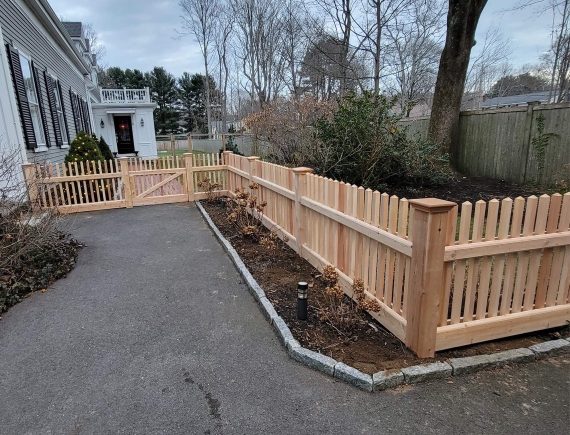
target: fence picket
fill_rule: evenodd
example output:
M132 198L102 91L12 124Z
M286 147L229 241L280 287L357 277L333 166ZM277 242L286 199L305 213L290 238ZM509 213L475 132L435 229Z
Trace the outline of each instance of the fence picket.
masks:
M451 323L459 323L461 319L461 312L465 282L466 260L458 260L455 265L455 272L452 296L453 298L452 302ZM468 243L471 220L472 204L469 202L464 202L461 208L461 212L459 232L458 244L463 244Z
M402 304L404 276L405 272L406 256L400 253L396 253L396 258L394 280L394 285L393 310L400 314ZM401 236L406 233L408 218L408 207L409 205L407 199L404 198L399 201L399 210L397 234Z
M523 301L526 282L529 263L529 251L522 251L518 255L515 284L514 287L511 313L521 312ZM529 236L533 234L537 216L538 198L534 195L527 198L522 236ZM542 201L541 215L544 215L544 221L546 221L546 215L548 208L549 196L545 195L547 202Z
M440 310L440 315L439 326L446 325L451 314L450 311L450 304L451 292L453 277L453 262L449 262L444 265L445 270L444 291L443 303ZM450 245L455 240L458 212L458 207L456 204L449 213L448 233L446 239ZM409 260L406 260L406 274L405 283L409 278L407 277Z
M487 306L489 295L489 290L491 274L491 258L487 257L483 257L480 261L480 274L478 295L477 300L476 319L484 319L487 311ZM499 208L499 201L495 199L488 202L487 214L484 237L486 241L494 240L496 236L498 214Z
M463 322L469 321L473 319L473 315L475 300L477 296L477 292L479 275L479 259L469 259L466 266L467 272L467 281L465 291ZM475 203L475 209L473 221L473 226L471 242L480 242L483 237L484 221L485 217L486 203L485 201L480 200Z
M392 306L393 300L394 272L396 253L391 249L387 249L386 258L386 266L385 283L384 287L385 291L385 302L388 306ZM397 196L394 195L389 198L388 227L388 231L394 235L397 231L398 210L399 200Z
M510 311L512 301L515 272L517 258L517 254L506 254L506 261L503 286L501 298L500 313L502 315L508 314ZM517 197L514 202L510 233L510 238L520 238L523 213L525 201L522 197Z

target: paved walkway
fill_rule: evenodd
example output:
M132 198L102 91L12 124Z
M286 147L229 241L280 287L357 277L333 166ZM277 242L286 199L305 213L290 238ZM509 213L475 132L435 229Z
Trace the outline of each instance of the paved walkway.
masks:
M73 233L88 245L81 252L76 269L43 294L35 294L9 311L0 322L0 433L152 433L223 434L416 433L565 433L569 424L570 361L563 357L454 379L446 382L424 384L376 394L365 393L298 364L289 359L230 262L193 205L167 205L75 215L67 220Z

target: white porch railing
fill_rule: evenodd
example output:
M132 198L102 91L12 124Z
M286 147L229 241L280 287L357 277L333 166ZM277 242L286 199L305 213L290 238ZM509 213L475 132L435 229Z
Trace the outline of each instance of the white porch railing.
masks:
M125 88L121 89L101 89L101 102L104 103L126 104L147 103L151 103L149 89L148 87L143 89L129 89Z

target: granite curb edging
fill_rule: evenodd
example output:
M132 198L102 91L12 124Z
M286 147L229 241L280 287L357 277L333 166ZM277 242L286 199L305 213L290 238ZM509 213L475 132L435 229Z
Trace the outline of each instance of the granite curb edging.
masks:
M237 252L219 230L199 201L195 204L208 225L234 264L236 268L246 283L249 291L257 302L263 314L273 327L280 341L285 348L290 358L307 366L361 389L369 392L386 390L404 384L409 384L447 378L453 376L458 376L491 367L497 367L512 363L527 362L550 355L555 355L570 351L570 337L557 339L535 344L525 348L521 348L487 354L458 358L451 358L447 361L439 361L413 366L382 371L370 375L327 356L303 347L294 337L286 323L278 314L262 289L247 268Z

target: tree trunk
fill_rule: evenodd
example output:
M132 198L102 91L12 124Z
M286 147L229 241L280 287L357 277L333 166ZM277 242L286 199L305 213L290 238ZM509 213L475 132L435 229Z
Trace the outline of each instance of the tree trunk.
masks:
M444 150L449 151L452 155L457 142L457 132L459 120L459 115L471 50L474 44L475 32L479 18L487 0L450 0L447 21L447 32L445 45L441 56L435 89L428 134L430 138Z
M376 26L377 26L375 42L374 65L374 94L379 96L380 92L380 81L381 59L381 52L382 20L383 18L381 9L382 1L378 0L375 6L376 10Z
M206 109L208 128L208 134L210 139L212 133L211 118L211 112L210 91L209 74L207 54L205 54L204 57L206 81L205 83L206 103Z

